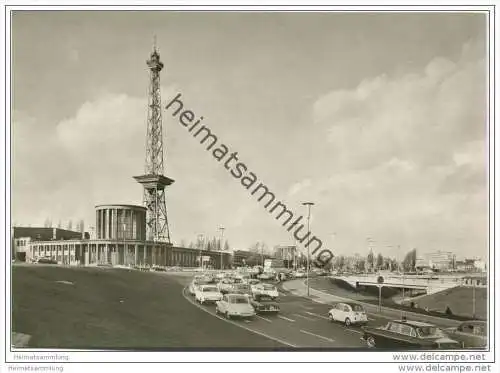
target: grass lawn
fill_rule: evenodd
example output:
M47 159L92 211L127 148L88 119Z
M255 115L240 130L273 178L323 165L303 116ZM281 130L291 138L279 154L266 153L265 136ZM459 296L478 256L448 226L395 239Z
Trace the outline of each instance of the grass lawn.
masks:
M415 301L421 309L427 307L431 310L436 310L441 312L445 311L448 305L453 313L453 314L472 317L473 313L473 289L468 287L455 287L457 288L448 289L441 292L420 297ZM487 320L487 288L475 288L475 314L477 318Z
M182 295L182 281L172 275L107 268L68 268L53 266L16 266L12 269L12 331L31 335L28 347L45 348L99 348L160 349L179 348L183 349L222 348L255 348L270 349L284 346L213 317L190 304Z

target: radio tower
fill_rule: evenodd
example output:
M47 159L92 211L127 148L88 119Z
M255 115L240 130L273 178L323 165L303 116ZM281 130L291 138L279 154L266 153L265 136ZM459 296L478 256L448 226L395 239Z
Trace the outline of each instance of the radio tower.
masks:
M146 218L147 230L146 234L147 240L155 241L159 241L171 243L167 216L167 212L165 198L165 187L173 183L175 181L163 175L164 170L163 155L163 137L161 107L160 82L160 72L163 68L163 64L160 60L160 56L156 48L156 37L153 51L147 63L150 73L150 77L148 97L148 116L146 142L145 174L133 177L138 183L142 184L144 189L143 200L143 204L147 209Z

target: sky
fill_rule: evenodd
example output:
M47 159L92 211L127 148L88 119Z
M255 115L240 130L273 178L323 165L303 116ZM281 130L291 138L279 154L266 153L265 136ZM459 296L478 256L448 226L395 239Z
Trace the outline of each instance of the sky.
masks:
M306 216L304 201L312 201L311 231L335 254L366 254L370 245L376 252L399 258L414 247L420 253L443 250L456 252L457 256L487 256L488 193L487 188L487 101L486 16L478 13L347 13L85 12L16 11L12 20L11 220L18 225L42 226L47 217L55 224L84 219L87 227L95 224L94 206L103 203L142 204L142 187L132 178L144 172L148 78L146 61L152 50L154 35L164 68L161 74L163 106L180 92L185 106L203 120L288 207ZM221 224L232 248L245 249L260 241L270 246L294 243L291 235L168 112L163 112L165 175L175 180L166 197L171 238L176 243L195 241L197 235L218 236Z

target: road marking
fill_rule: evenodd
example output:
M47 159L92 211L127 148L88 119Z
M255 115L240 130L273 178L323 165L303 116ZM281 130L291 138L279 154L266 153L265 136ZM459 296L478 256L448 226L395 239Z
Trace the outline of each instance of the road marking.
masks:
M294 314L292 315L297 316L311 321L315 321L316 320L309 317L304 316L299 314Z
M249 323L252 321L245 319L244 321L245 323Z
M210 310L199 305L195 302L188 296L186 294L187 286L182 291L183 296L188 302L197 307L201 310L208 313L213 316L228 323L235 325L239 327L255 334L260 335L269 339L280 343L284 345L296 348L299 347L275 337L273 337L262 332L252 329L246 327L241 324L235 322L231 320L227 320L227 319L214 313L210 312Z
M323 304L327 304L329 303L319 300L314 300L313 298L313 302Z
M303 330L300 330L300 332L320 338L331 342L335 342L335 340L313 333Z
M264 317L257 315L255 316L266 321L272 323L272 321Z
M280 315L277 316L280 318L291 322L295 322L295 320L291 319L288 318Z
M305 313L306 313L313 316L319 317L324 319L329 320L329 318L315 313L305 311Z

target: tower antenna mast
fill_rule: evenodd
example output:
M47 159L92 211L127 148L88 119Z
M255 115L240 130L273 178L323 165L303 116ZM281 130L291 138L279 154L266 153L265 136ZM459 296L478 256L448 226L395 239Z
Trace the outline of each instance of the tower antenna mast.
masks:
M165 188L175 181L163 175L164 171L163 135L161 105L160 82L160 72L164 66L157 51L155 34L153 50L149 58L146 62L150 72L148 99L148 112L146 142L146 149L145 170L144 175L134 177L135 180L142 185L144 189L143 196L143 204L147 208L146 219L146 234L147 240L171 243L167 214L165 195Z

